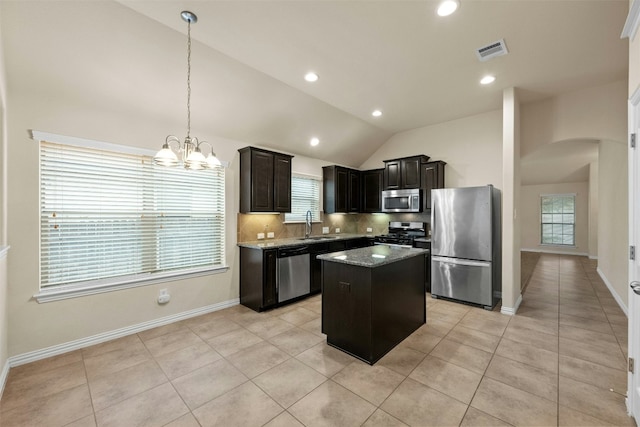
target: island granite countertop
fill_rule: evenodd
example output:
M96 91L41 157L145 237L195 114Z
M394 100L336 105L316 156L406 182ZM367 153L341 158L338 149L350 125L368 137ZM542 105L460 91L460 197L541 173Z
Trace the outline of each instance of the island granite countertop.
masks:
M323 261L330 261L357 266L370 267L375 267L384 265L415 256L423 256L429 250L414 248L405 248L386 245L376 245L373 246L319 255L316 258Z
M255 249L272 249L318 243L322 243L343 240L349 240L368 237L373 237L372 235L360 234L353 234L346 233L342 234L320 235L309 236L311 237L306 239L302 238L270 239L242 242L237 243L237 246Z

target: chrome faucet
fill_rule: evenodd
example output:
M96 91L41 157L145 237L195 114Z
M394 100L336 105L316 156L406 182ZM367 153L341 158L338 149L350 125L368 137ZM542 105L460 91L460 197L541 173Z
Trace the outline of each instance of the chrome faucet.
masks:
M311 234L312 230L312 213L309 209L306 213L305 224L305 238L309 238Z

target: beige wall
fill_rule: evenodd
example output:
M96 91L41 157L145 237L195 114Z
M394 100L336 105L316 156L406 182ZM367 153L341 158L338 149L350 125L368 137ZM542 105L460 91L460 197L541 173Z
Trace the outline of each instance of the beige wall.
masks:
M502 155L502 176L503 182L502 207L502 312L508 314L515 314L521 299L521 264L520 260L521 236L521 220L519 211L521 181L520 172L520 152L521 136L520 132L521 110L517 90L513 88L508 88L503 91L503 132Z
M599 205L598 199L599 189L598 183L599 179L598 175L599 169L598 161L590 163L589 168L589 193L588 208L589 212L588 227L588 254L590 258L595 259L598 257L598 225L599 217L598 213Z
M628 308L628 293L627 289L628 277L628 212L627 149L626 144L609 141L601 141L599 148L599 193L598 264L598 271L613 288L620 300Z
M574 183L551 184L545 185L529 185L521 187L520 207L522 226L522 246L523 250L587 255L589 251L589 182L584 182ZM541 228L540 221L540 196L544 194L569 194L576 193L576 248L568 248L560 246L540 245L540 239Z
M5 174L6 153L5 152L7 142L6 103L6 98L7 90L4 59L4 53L2 48L1 37L2 32L0 28L0 248L6 245L6 205L5 200L6 194L7 178ZM8 343L9 327L9 320L7 298L8 298L7 275L7 260L5 255L0 258L0 398L4 385L2 378L2 373L4 368L7 363L9 355Z
M164 139L153 138L158 128L166 132L182 132L185 124L161 122L147 117L133 117L113 111L99 110L86 101L77 103L73 100L40 98L27 93L13 93L9 90L8 119L10 124L8 154L8 178L11 185L8 197L9 244L12 248L8 266L9 290L9 355L12 356L79 339L194 309L238 298L238 273L235 242L236 215L238 204L236 189L238 142L212 139L210 129L194 129L192 135L206 135L214 145L220 158L233 162L226 174L226 261L231 269L224 273L42 304L38 304L32 297L39 289L38 265L39 261L38 143L29 139L27 131L32 129L109 142L152 149L159 147ZM171 302L163 306L157 304L156 299L159 289L168 289L172 297Z
M622 80L617 82L567 93L559 96L532 103L523 104L521 129L522 149L521 155L524 156L534 151L543 145L573 139L581 139L625 141L627 132L627 86L626 81Z
M428 155L433 160L442 160L446 162L445 173L445 187L465 187L492 184L497 188L502 189L502 111L498 110L456 120L399 133L390 138L374 155L361 165L360 169L370 169L384 167L383 160L420 154Z
M630 39L629 60L628 87L628 95L631 96L640 86L640 35L637 31L635 37L632 41ZM631 6L634 0L629 0L629 7L631 10Z

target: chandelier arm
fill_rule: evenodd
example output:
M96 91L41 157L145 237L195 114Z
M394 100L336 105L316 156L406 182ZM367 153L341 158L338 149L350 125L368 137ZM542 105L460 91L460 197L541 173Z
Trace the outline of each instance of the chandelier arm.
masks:
M166 137L165 144L170 147L171 147L171 143L175 143L177 147L174 151L178 152L182 149L182 145L180 139L177 137L173 135L169 135Z

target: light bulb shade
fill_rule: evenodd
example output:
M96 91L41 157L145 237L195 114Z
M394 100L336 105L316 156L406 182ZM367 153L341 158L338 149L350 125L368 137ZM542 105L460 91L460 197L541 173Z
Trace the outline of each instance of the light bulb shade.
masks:
M207 156L206 161L207 163L209 168L215 168L221 166L221 164L220 160L216 157L215 153L212 152Z
M188 156L184 162L185 168L193 170L198 170L208 168L207 160L204 156L199 149L195 148Z
M164 144L162 149L154 156L153 160L154 164L162 166L170 167L174 167L179 164L177 156L173 150L167 145L169 144Z

